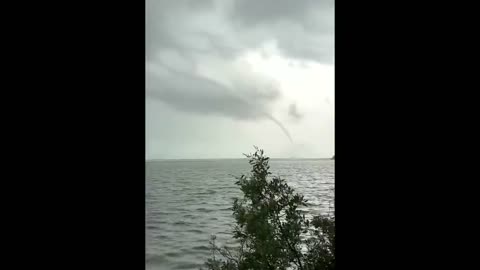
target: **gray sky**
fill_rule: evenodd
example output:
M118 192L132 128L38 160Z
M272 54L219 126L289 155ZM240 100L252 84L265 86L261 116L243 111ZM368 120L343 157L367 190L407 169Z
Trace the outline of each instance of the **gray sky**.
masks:
M254 144L261 147L272 157L331 157L334 153L334 19L333 0L146 0L146 159L169 158L242 158L242 153L251 152Z

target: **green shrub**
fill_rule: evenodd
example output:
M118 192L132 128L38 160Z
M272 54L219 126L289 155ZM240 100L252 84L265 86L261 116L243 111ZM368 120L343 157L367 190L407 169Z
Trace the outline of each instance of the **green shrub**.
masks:
M218 247L215 242L215 236L212 236L211 243L212 256L205 264L208 270L236 270L259 269L288 269L311 270L335 269L335 216L317 216L310 220L305 217L300 210L303 206L307 206L307 202L302 195L295 193L293 188L289 187L284 179L277 177L271 177L269 158L263 155L263 150L256 149L255 153L247 156L252 169L249 176L241 175L236 183L243 193L243 198L234 200L232 211L236 224L233 231L233 236L240 245L236 248Z

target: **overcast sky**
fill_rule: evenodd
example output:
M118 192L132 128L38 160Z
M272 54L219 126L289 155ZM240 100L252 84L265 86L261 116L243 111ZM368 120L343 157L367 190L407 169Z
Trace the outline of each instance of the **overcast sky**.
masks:
M334 4L332 0L146 0L146 159L179 158L242 158L242 153L251 152L254 144L263 148L269 157L331 157L334 153Z

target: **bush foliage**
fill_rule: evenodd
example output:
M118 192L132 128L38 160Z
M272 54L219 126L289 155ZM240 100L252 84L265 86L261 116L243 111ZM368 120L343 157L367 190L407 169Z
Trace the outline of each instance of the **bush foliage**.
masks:
M212 255L205 264L208 270L284 269L314 270L335 269L335 217L330 215L316 216L308 220L302 212L300 208L307 206L307 202L302 195L297 193L281 177L271 177L269 158L265 156L263 150L256 149L254 154L246 155L252 168L249 175L238 177L236 183L240 188L243 194L243 198L234 199L232 210L236 222L233 232L233 236L239 244L238 248L219 247L215 244L215 235L210 242Z

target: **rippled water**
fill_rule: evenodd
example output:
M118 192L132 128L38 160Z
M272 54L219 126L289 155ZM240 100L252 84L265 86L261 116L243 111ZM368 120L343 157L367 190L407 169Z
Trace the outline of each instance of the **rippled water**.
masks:
M230 233L233 220L230 209L234 197L240 196L240 189L233 183L236 181L232 175L238 176L249 173L250 168L246 159L226 160L175 160L153 161L146 162L146 270L160 269L164 270L175 269L198 269L209 256L208 247L209 237L213 234L217 235L217 244L232 244ZM326 213L333 202L334 172L334 160L278 160L272 159L270 163L273 174L285 178L290 186L294 187L296 191L303 194L310 204L309 211L313 214Z

